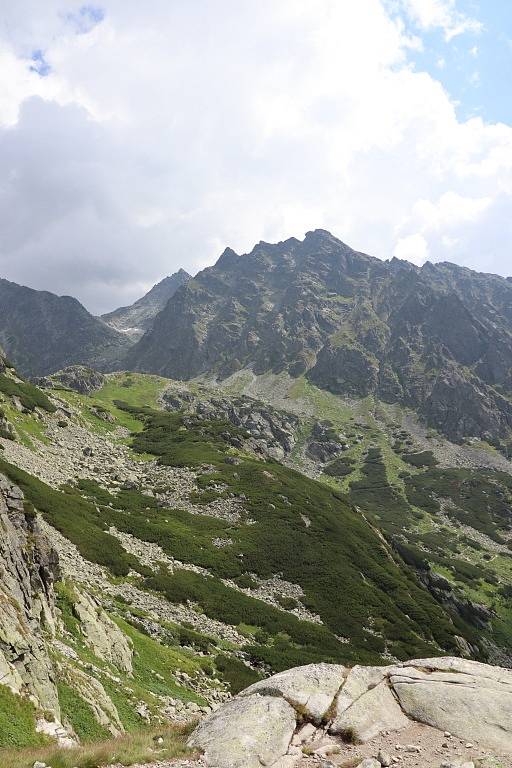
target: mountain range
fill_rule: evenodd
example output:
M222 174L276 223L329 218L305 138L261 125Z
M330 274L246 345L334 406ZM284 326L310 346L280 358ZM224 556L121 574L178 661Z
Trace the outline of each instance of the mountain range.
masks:
M420 268L400 260L383 261L353 250L324 230L315 230L300 241L294 238L275 244L261 242L249 253L242 256L227 248L216 263L192 278L183 270L165 279L130 307L121 308L96 319L75 300L36 291L3 281L0 285L0 342L23 373L42 376L72 363L84 363L103 370L128 368L186 380L203 374L223 378L249 366L256 374L285 371L293 377L306 376L309 381L331 392L361 398L369 395L416 410L429 424L455 441L466 437L485 438L507 451L512 425L512 280L445 263L427 264Z
M151 325L155 317L164 307L167 301L181 285L185 284L190 277L183 269L165 278L131 306L120 308L101 317L94 317L77 299L67 296L58 296L48 291L39 291L2 279L0 283L0 346L16 364L20 372L28 376L45 376L72 364L92 365L99 370L111 370L120 365L130 347Z
M292 239L273 245L260 242L249 254L240 256L228 248L214 266L203 271L166 305L149 331L127 355L125 367L185 379L206 373L224 377L249 365L257 373L286 371L292 376L306 375L310 381L331 392L357 397L374 395L386 402L396 402L417 410L431 425L455 440L469 435L507 442L512 426L512 281L445 263L420 267L396 259L386 262L354 251L324 230L308 233L303 241Z

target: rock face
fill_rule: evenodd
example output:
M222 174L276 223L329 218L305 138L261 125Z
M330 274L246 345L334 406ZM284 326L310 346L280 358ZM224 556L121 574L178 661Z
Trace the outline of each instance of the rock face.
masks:
M410 718L452 733L463 738L478 740L500 751L512 751L512 672L476 662L448 659L424 659L421 664L405 665L390 670L390 681L402 708Z
M421 659L386 667L355 666L350 671L336 665L322 664L296 668L255 684L202 722L191 737L190 744L204 750L207 764L221 768L292 765L300 758L293 744L304 742L305 723L313 723L309 737L317 733L315 726L323 725L323 731L357 742L366 742L383 732L405 729L413 720L469 740L478 740L480 744L503 754L512 753L512 671L453 657L436 659Z
M283 698L298 711L304 710L311 721L319 725L328 714L333 702L344 682L348 670L341 665L323 664L314 664L285 671L254 684L242 692L241 696L268 695Z
M43 376L73 364L79 363L108 370L125 354L130 344L129 339L90 314L76 299L66 296L60 297L48 292L34 290L0 278L0 344L21 373L26 376Z
M82 365L73 365L57 372L48 377L43 377L35 378L34 382L38 387L52 388L56 386L62 386L73 390L81 394L89 395L100 389L105 382L106 378L104 374Z
M109 313L102 315L102 320L114 329L125 334L131 339L135 341L141 338L144 333L151 327L156 316L165 306L167 302L181 286L187 283L192 278L185 270L181 269L179 271L165 278L157 284L146 294L131 305L119 308Z
M132 675L132 648L127 637L123 634L102 608L98 601L94 599L89 595L77 589L75 591L76 599L74 605L74 612L80 623L80 629L86 642L97 657L111 663L122 671Z
M228 248L213 267L204 270L171 298L152 327L128 354L125 366L182 380L210 372L222 378L249 365L258 373L286 371L293 376L306 374L312 382L335 393L358 397L374 394L385 401L401 403L416 410L452 440L470 436L506 439L512 430L512 311L512 282L496 276L477 273L445 262L420 268L395 259L387 263L355 251L323 230L309 232L302 242L294 238L275 244L261 243L243 257Z
M16 693L28 693L40 707L59 714L59 705L55 685L53 669L46 650L44 639L52 636L55 629L53 582L57 572L57 558L39 528L35 516L25 509L22 491L0 474L0 683L8 686Z

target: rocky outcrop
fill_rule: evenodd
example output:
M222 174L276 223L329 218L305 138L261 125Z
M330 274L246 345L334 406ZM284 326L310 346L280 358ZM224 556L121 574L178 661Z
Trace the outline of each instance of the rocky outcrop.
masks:
M81 394L89 395L100 389L106 381L104 374L82 365L73 365L65 368L47 377L35 377L34 382L37 386L46 388L63 387L73 390Z
M512 671L453 657L432 659L421 659L385 667L356 666L350 670L335 665L321 664L292 669L250 687L227 705L207 717L191 736L190 745L204 749L207 764L221 768L238 768L265 765L277 768L294 766L301 760L302 750L296 747L318 738L318 726L322 726L323 733L354 742L367 742L379 734L406 729L414 721L470 741L477 741L503 755L512 753Z
M80 623L80 629L87 644L97 657L113 665L127 674L132 674L132 647L128 639L106 613L99 602L85 592L75 589L74 591L75 599L73 607L74 612Z
M286 753L296 726L296 714L292 706L282 698L257 694L248 697L231 701L212 714L200 725L191 738L190 746L202 748L207 764L224 768L259 768L263 765L272 765Z
M9 686L14 692L28 694L39 707L53 711L58 716L59 708L53 669L44 641L55 633L53 582L58 570L57 556L41 532L32 510L25 506L22 491L0 474L0 683Z
M338 457L341 453L350 447L345 436L336 432L330 420L315 423L306 447L306 452L309 457L322 463L326 463Z
M202 421L218 420L227 422L240 430L238 435L226 435L234 448L242 448L261 456L269 456L275 459L282 459L290 453L296 442L296 433L300 422L298 418L292 414L280 411L249 397L209 397L203 394L196 396L185 390L177 390L172 388L165 391L162 396L162 403L167 410L179 410L193 415Z
M115 737L121 735L125 730L122 724L117 710L111 699L107 694L101 682L93 676L87 674L79 668L68 665L62 665L60 671L61 677L78 693L81 698L91 709L97 722L106 729Z

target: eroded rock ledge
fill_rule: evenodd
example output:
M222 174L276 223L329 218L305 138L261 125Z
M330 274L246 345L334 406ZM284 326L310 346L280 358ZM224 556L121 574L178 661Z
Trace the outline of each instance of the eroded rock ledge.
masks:
M204 720L191 736L190 744L203 750L207 764L219 768L259 768L263 765L275 768L291 768L300 762L305 724L323 728L326 733L358 742L367 742L382 732L399 731L414 721L451 733L463 739L476 740L499 753L512 753L512 671L458 658L444 657L415 660L385 667L356 666L350 669L338 665L316 664L288 670L253 685Z

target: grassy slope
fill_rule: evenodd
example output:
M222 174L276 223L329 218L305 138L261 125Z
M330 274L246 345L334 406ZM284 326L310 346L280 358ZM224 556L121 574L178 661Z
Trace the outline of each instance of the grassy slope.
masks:
M491 608L495 615L491 623L490 636L510 652L512 648L512 555L503 548L498 552L480 543L478 535L468 536L460 526L467 526L501 544L509 546L512 517L512 478L504 473L487 470L437 469L429 451L416 455L412 450L410 436L403 432L398 439L393 436L402 417L401 407L385 405L370 398L355 402L350 409L343 399L320 390L300 378L290 389L290 398L303 400L318 419L330 419L336 427L349 435L362 434L362 442L353 444L342 458L341 477L327 477L332 486L341 488L375 523L391 541L401 539L408 549L402 551L413 566L422 560L448 579L462 596ZM448 501L441 517L439 499Z
M452 628L425 591L417 586L410 574L391 559L389 551L367 523L343 498L322 484L311 480L276 462L262 462L246 457L236 466L224 462L228 449L223 436L233 427L217 422L188 422L184 431L180 414L153 413L145 410L146 429L135 437L134 448L160 455L160 461L174 466L212 464L216 472L200 476L199 483L206 491L211 483L223 484L230 493L245 497L244 504L256 525L242 525L235 529L224 523L234 544L219 551L201 540L201 551L192 555L218 576L234 578L246 572L254 572L264 578L279 572L287 579L304 587L308 608L319 614L331 632L350 638L351 642L336 651L347 660L377 659L389 640L391 652L401 657L412 652L425 652L429 649L424 639L435 640L444 647L452 647ZM203 586L189 575L179 575L159 581L164 592L182 594L190 588L200 603L208 594L209 611L226 611L226 595L217 583L211 582ZM156 536L158 522L146 524L137 519L138 537ZM160 527L159 544L172 553L174 544ZM234 612L244 597L234 594L228 609ZM267 632L270 618L259 618L255 623ZM300 516L303 512L312 521L310 528L302 524ZM186 589L179 581L187 580ZM312 635L321 629L311 628ZM214 526L223 525L217 519Z
M14 694L6 686L0 685L0 748L7 747L20 748L40 745L44 743L44 738L35 732L36 714L34 707L29 700ZM5 764L0 760L0 766Z

